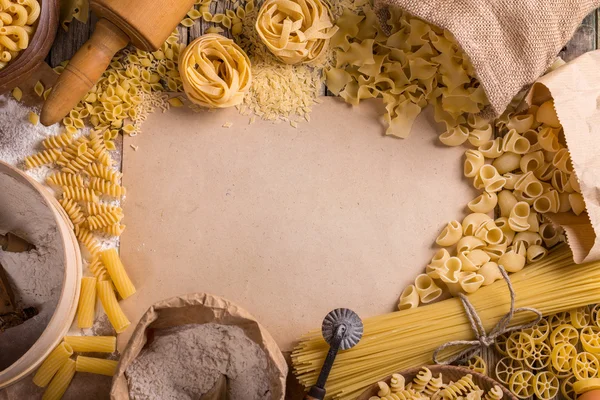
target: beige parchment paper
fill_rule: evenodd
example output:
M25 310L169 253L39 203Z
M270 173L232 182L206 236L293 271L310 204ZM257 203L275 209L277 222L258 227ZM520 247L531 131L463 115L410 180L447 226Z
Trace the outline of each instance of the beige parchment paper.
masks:
M134 326L152 303L189 292L210 292L228 299L247 309L269 331L283 351L290 351L299 336L318 325L331 309L348 306L364 318L395 310L399 293L421 273L433 254L432 244L447 221L465 217L465 204L477 195L469 182L462 177L463 148L449 148L437 143L439 131L428 114L417 119L412 134L406 141L383 136L384 126L379 119L384 110L379 101L365 102L355 109L335 98L323 98L323 104L315 105L309 123L299 123L297 130L288 124L259 121L249 125L249 118L241 115L234 109L195 113L185 107L150 115L140 136L124 138L124 185L129 189L124 206L126 228L121 240L121 256L138 293L120 303ZM132 327L119 336L120 350L131 334ZM233 124L229 129L222 126L227 121Z
M270 334L257 322L255 318L242 308L227 300L210 294L202 293L196 293L176 297L164 300L152 305L140 319L126 348L121 357L110 394L112 400L129 400L127 380L125 371L133 362L143 349L146 344L151 342L154 330L174 327L189 324L198 324L213 323L225 325L234 325L240 327L250 339L259 345L264 351L267 357L272 399L283 399L285 392L285 384L288 368L281 352Z
M600 259L600 239L598 233L600 229L600 50L585 54L540 78L532 87L526 99L528 104L538 104L553 97L556 111L564 131L564 138L569 149L574 170L579 180L587 211L576 217L570 213L549 214L550 220L564 228L576 263L581 263Z

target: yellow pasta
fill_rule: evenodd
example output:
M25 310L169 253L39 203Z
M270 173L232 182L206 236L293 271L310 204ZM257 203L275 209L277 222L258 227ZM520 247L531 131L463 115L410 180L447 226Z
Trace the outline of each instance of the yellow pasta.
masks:
M473 213L468 215L464 218L462 222L462 226L463 232L465 236L473 236L476 230L483 224L487 222L492 220L490 216L482 213ZM457 248L459 251L464 250L458 246ZM472 250L471 248L467 250Z
M117 236L117 237L121 236L125 229L126 229L126 225L117 223L112 225L107 226L100 228L100 231L108 235L113 236Z
M62 171L71 174L75 174L81 171L93 162L96 158L92 149L89 147L86 151L80 154L76 157L67 163L62 169Z
M76 360L76 371L79 372L91 373L109 376L114 376L119 361L104 359L82 356L78 356Z
M77 201L98 202L99 200L98 196L95 191L89 188L82 188L67 186L62 187L64 199L72 199Z
M97 281L97 287L98 297L99 297L106 314L113 327L117 333L121 333L130 325L130 321L126 317L118 303L111 281Z
M126 193L126 189L122 186L112 183L101 178L95 177L90 178L90 187L94 190L103 194L113 197L123 197Z
M492 193L484 192L473 200L467 204L468 208L475 213L488 213L494 210L498 202L498 197L496 193Z
M561 126L554 107L554 100L549 100L539 106L536 116L536 120L543 124L546 124L554 128L558 128Z
M81 352L88 353L86 352L101 353L112 353L116 351L116 336L66 336L63 340L71 346L74 352Z
M101 246L97 240L88 229L83 228L79 225L75 225L75 233L77 238L84 246L93 257L99 254Z
M28 114L28 118L29 122L33 125L37 125L39 122L39 115L33 112L29 112ZM1 27L0 30L2 29Z
M108 249L100 253L102 261L106 268L118 292L122 299L126 299L137 291L128 276L126 271L115 249Z
M48 184L61 187L63 186L80 187L85 187L82 176L63 172L57 172L47 177L46 181Z
M99 203L87 202L86 205L86 209L89 215L96 215L105 213L110 212L121 214L123 213L123 208L104 203Z
M442 291L436 284L430 276L425 274L420 274L415 280L415 289L419 296L421 302L425 304L429 303L437 299L442 295Z
M492 138L493 134L493 127L486 121L485 126L477 127L469 132L469 136L468 139L470 144L477 147L482 145L487 142Z
M69 217L69 218L74 225L81 224L85 219L84 215L81 208L77 202L72 199L63 198L59 200L60 205L61 205Z
M61 151L57 149L48 149L33 155L25 158L25 165L27 169L30 169L42 166L51 164L57 161L61 153Z
M88 266L88 268L97 279L99 281L110 281L110 277L104 265L99 256L95 256L92 260Z
M521 155L511 152L505 152L499 157L493 160L492 165L499 172L497 173L504 174L516 170L520 168Z
M485 286L489 285L493 283L497 280L502 279L502 276L496 262L491 261L484 264L479 268L478 273L479 275L483 276L483 280L482 285Z
M71 346L64 342L61 342L48 356L40 366L33 378L33 383L40 387L46 387L57 372L73 353Z
M575 215L579 215L586 210L585 202L584 201L583 196L579 193L571 193L569 194L568 195L568 201L572 210Z
M528 220L530 213L530 209L529 204L521 201L516 203L512 209L508 218L508 222L511 229L516 232L520 232L527 231L530 227Z
M501 190L506 182L506 180L504 177L500 176L496 168L491 165L483 165L479 171L479 175L482 181L484 187L487 192L497 192Z
M62 148L68 146L73 140L73 134L65 131L59 135L51 136L46 139L42 142L43 146L47 149L54 148Z
M23 93L21 89L19 87L15 87L12 91L11 93L15 100L20 101L21 101Z
M469 130L465 127L460 125L458 126L449 128L446 132L442 133L439 137L439 140L444 144L448 146L457 146L461 145L466 142L469 136Z
M541 213L554 212L558 212L560 206L559 193L555 190L549 190L534 200L533 204L533 208L536 212Z
M485 279L485 277L479 274L472 272L465 272L460 275L459 282L461 287L465 293L473 293L479 289L482 285Z
M92 277L83 277L81 281L81 288L77 316L78 328L91 328L94 322L96 299L96 285L97 279Z
M436 243L441 246L450 246L456 244L461 238L463 229L461 225L458 221L450 221L447 225L436 239Z
M115 211L107 212L95 215L90 215L86 220L88 225L91 230L98 230L98 229L116 224L122 219L123 215Z
M398 310L403 310L418 307L420 300L419 294L416 289L415 285L408 285L404 290L400 296L398 306Z
M482 153L477 150L470 149L465 152L465 159L463 172L466 177L472 178L478 175L480 169L485 163L485 159Z
M497 138L486 142L478 147L478 150L487 158L494 159L499 157L503 154L502 145L502 138Z
M71 359L67 359L62 365L55 375L42 396L42 400L60 400L63 396L71 382L75 374L76 370L76 362Z
M504 267L507 272L517 272L524 268L526 261L526 250L525 246L523 242L519 242L508 248L506 252L499 257L498 261L498 265Z
M510 152L518 154L526 154L530 149L530 144L528 140L522 136L518 134L515 130L510 130L502 139L502 150L505 152Z

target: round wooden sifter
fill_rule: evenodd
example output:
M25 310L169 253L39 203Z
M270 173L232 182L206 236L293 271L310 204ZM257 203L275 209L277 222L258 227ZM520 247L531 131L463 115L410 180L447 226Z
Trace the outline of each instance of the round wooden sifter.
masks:
M497 385L502 388L504 399L513 400L518 400L511 392L502 385L493 379L487 376L463 367L448 365L433 365L427 366L435 377L436 376L441 373L444 384L451 381L455 382L465 375L472 374L474 383L486 392L488 391ZM373 384L358 397L357 400L369 400L372 396L376 396L379 389L378 384ZM417 367L400 373L406 380L406 382L410 382L415 378L422 367ZM391 380L391 376L389 376L382 380L389 384Z

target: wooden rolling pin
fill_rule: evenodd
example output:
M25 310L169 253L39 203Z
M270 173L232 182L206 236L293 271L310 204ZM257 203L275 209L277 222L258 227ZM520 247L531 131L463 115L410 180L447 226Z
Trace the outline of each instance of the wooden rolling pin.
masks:
M40 121L47 126L58 122L71 111L71 110L98 80L106 69L115 53L123 48L130 42L138 48L147 51L155 51L160 48L170 34L194 4L194 0L90 0L91 8L100 19L91 37L79 50L70 61L56 83L42 109Z

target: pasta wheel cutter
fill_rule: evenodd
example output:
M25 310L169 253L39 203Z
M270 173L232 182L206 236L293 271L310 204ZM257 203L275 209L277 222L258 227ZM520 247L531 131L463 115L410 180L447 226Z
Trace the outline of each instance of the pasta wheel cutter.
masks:
M326 357L315 385L311 387L304 400L323 400L326 394L325 385L339 349L346 350L352 348L361 340L363 333L363 324L361 319L356 313L349 309L343 308L339 308L328 313L324 319L322 325L322 333L324 340L331 346Z

